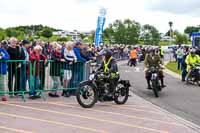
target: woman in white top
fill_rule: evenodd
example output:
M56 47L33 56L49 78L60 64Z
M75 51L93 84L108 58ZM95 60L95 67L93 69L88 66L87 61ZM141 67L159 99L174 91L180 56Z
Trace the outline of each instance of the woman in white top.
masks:
M70 41L66 43L64 51L64 59L70 63L71 64L72 64L77 61L77 58L75 54L73 49L74 43Z
M72 74L73 64L77 62L77 58L75 54L73 49L74 45L74 43L70 41L65 44L64 54L64 58L66 62L66 64L64 66L64 74L63 78L64 82L63 87L66 88L68 87L68 84L71 78L72 78ZM63 92L63 96L67 97L71 96L70 95L69 91L65 90Z

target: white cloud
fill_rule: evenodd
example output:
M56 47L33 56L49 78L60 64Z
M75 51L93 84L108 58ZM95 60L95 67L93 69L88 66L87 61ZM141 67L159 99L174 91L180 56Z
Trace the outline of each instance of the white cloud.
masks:
M167 6L166 10L162 9L163 4L160 4L161 0L141 0L137 1L129 0L19 0L15 1L11 0L0 0L0 17L1 15L0 27L6 28L7 27L20 25L41 24L50 26L61 29L71 30L78 29L76 30L87 31L92 30L96 28L96 24L98 13L99 8L102 6L106 7L108 11L106 25L112 22L116 19L122 19L129 18L137 21L143 24L151 24L155 26L162 32L166 32L168 29L168 22L173 20L175 28L181 31L188 25L196 25L200 24L200 17L191 16L187 14L167 11ZM161 9L155 7L155 5L160 5ZM179 8L182 6L178 2Z

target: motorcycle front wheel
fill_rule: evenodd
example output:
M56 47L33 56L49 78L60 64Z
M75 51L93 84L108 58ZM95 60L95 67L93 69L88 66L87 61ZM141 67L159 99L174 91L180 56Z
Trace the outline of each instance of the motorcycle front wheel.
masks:
M158 82L160 81L156 80L153 80L152 83L152 87L155 97L158 98L160 96L158 94L159 90L159 86Z
M84 108L92 108L95 104L97 101L97 94L95 88L91 85L88 84L88 85L79 86L76 93L76 98L79 104Z
M114 102L119 105L125 104L127 102L129 95L129 87L125 87L123 84L119 83L116 88L116 92L114 98Z

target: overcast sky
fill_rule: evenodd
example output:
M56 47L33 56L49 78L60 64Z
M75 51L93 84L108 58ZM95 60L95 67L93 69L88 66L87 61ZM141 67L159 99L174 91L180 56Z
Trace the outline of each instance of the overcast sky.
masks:
M122 19L129 18L137 21L143 24L150 24L155 26L161 32L165 32L169 29L168 22L170 21L174 22L174 29L178 29L182 33L186 26L191 25L200 25L200 6L200 0L136 0L74 0L0 0L0 27L6 28L9 27L21 25L42 24L65 30L72 30L76 29L80 31L86 31L95 30L96 26L98 14L100 7L107 7L106 26L110 23L117 19Z

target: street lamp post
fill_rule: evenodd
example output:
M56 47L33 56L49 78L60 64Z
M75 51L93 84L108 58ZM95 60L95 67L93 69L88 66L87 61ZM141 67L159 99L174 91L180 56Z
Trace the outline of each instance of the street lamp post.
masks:
M170 21L169 23L170 29L170 34L171 40L172 42L172 37L173 39L172 34L172 30L173 22Z

